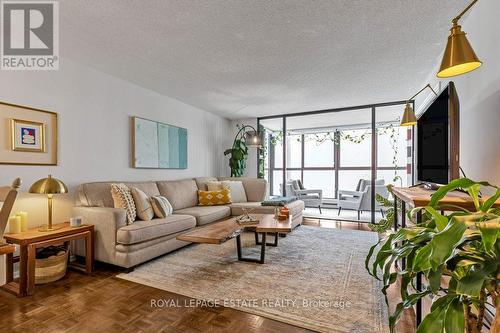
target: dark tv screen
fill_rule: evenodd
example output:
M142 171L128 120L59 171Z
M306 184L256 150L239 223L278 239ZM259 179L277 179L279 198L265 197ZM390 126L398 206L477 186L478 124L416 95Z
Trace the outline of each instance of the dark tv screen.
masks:
M422 116L418 119L417 134L417 177L419 181L445 184L449 182L449 92L446 88L428 108Z

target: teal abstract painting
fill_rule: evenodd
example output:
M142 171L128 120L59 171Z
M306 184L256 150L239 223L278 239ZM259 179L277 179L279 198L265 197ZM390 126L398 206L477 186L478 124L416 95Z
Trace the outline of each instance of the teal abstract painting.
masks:
M134 152L134 167L139 168L156 168L179 169L186 169L188 165L187 159L188 139L187 129L178 127L163 123L135 117L133 118L134 124L133 142Z

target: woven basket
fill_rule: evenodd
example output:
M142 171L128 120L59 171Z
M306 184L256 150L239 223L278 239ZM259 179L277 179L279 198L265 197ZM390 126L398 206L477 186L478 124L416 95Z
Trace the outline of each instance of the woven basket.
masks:
M59 280L60 279L65 276L67 268L68 256L68 251L67 251L56 256L52 256L48 258L36 259L35 272L35 284L43 284Z

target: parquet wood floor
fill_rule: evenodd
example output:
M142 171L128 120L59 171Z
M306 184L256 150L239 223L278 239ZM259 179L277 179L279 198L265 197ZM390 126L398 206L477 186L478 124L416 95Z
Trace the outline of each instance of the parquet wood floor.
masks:
M50 284L36 287L34 296L19 298L0 290L0 333L19 332L28 333L79 332L131 333L136 332L235 332L251 332L274 333L279 332L294 333L310 331L269 319L228 308L194 307L185 307L184 304L189 302L190 298L123 280L115 277L120 271L113 267L98 264L96 271L91 277L75 272L69 272L65 278ZM167 307L159 308L151 307L151 299L172 300L181 307ZM411 318L407 318L408 325L402 325L398 332L405 333L412 333ZM363 230L364 226L353 223L342 222L343 227ZM304 224L321 225L320 221L306 220Z

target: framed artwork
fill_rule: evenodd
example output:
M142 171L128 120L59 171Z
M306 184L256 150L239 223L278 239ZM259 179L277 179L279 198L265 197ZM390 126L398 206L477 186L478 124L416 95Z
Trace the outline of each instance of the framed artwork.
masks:
M186 169L188 164L187 159L188 140L187 129L138 117L132 117L132 166L135 168L152 168L175 169Z
M43 123L24 120L16 119L11 119L11 134L12 150L15 151L40 152L45 152L45 134L44 130L45 126Z
M0 164L25 165L57 165L58 161L58 117L57 113L14 104L0 102Z

